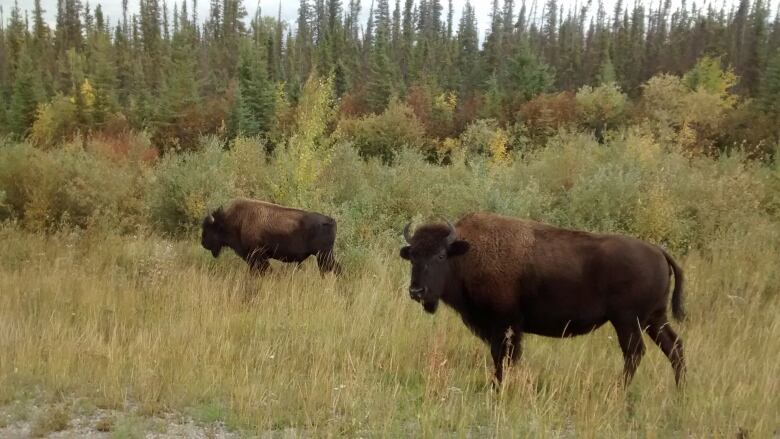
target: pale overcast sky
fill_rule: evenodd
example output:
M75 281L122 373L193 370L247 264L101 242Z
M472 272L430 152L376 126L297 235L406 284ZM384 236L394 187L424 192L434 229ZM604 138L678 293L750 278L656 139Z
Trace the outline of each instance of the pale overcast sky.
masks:
M300 0L244 0L244 4L249 16L253 16L258 6L264 15L276 16L280 5L282 10L282 18L293 25L297 15L297 10ZM102 6L105 14L109 17L112 24L117 22L121 14L121 8L122 0L82 0L83 4L89 2L92 8L99 2ZM489 14L493 0L471 0L471 4L475 7L481 32L483 34L489 22ZM57 0L41 0L42 6L46 10L47 20L53 24L57 6ZM209 0L198 0L198 16L203 19L208 16ZM739 0L702 0L694 2L699 5L712 3L720 7L723 3L730 4L735 3ZM467 0L453 0L456 23ZM6 19L15 0L0 0L4 10ZM22 9L33 10L34 0L17 0ZM367 18L371 0L362 0L363 14L363 24ZM569 0L559 0L559 5L563 4L565 9L568 5L581 4L588 0L573 1ZM130 13L136 12L138 8L138 0L128 0ZM607 11L611 13L616 0L604 0ZM642 0L647 5L651 4L657 5L660 0ZM539 12L546 0L537 0ZM173 0L168 0L169 8L172 14ZM441 0L445 8L444 13L446 17L447 0ZM684 0L672 0L673 5L678 5ZM396 0L390 0L391 13ZM624 4L633 4L634 0L624 0ZM529 8L535 0L526 0ZM347 6L350 0L342 0L343 5ZM521 4L523 0L514 0L517 5ZM688 0L689 7L695 0ZM189 5L191 9L192 0L187 0ZM594 8L598 0L593 0ZM777 4L777 0L773 0L771 4ZM520 6L516 6L516 14Z

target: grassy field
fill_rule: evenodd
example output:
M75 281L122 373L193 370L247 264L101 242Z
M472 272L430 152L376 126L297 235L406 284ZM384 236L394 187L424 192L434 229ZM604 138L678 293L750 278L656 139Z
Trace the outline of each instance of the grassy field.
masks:
M499 398L488 388L492 366L488 351L448 308L431 317L407 297L408 268L397 256L397 247L386 243L370 250L362 265L339 277L320 277L312 259L298 271L276 263L271 274L260 279L247 273L243 263L230 253L214 262L195 240L169 241L150 234L127 236L87 231L33 234L8 224L0 229L0 406L23 402L56 406L61 425L85 410L116 409L140 417L180 412L205 425L224 422L228 428L251 435L274 432L312 436L344 436L635 437L733 437L742 431L753 437L773 437L780 427L780 324L777 288L780 272L773 225L761 226L740 235L722 236L706 253L693 251L679 261L686 271L688 322L676 324L685 342L689 371L688 387L678 392L668 361L651 342L632 386L627 391L618 386L623 361L611 327L606 326L588 336L563 341L527 336L523 361L510 372L503 392ZM25 418L23 409L15 415L7 410L0 426Z

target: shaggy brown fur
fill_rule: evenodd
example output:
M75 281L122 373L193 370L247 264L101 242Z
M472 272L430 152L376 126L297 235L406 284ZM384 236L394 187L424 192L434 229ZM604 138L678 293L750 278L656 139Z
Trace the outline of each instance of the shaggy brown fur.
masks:
M674 317L681 321L684 315L682 304L682 271L664 250L636 239L617 235L599 234L563 229L540 223L487 213L475 213L462 218L452 230L449 225L431 224L422 226L408 239L409 245L401 249L401 256L411 261L412 273L409 291L412 298L421 302L428 312L435 312L439 300L453 308L472 331L490 345L495 367L496 383L502 380L504 359L514 360L519 357L521 336L526 333L552 337L566 337L589 333L609 321L615 328L625 361L624 375L626 385L630 382L643 354L642 331L646 331L668 357L674 369L676 381L680 384L685 371L682 343L669 324L667 310L671 273L676 277L671 306Z
M217 258L223 246L230 247L252 267L262 273L268 268L268 259L274 259L286 262L300 263L310 256L315 254L321 272L335 271L340 273L340 266L334 260L333 249L336 233L336 223L334 219L321 214L290 208L267 202L242 198L231 201L227 208L220 208L203 218L202 246L210 251Z

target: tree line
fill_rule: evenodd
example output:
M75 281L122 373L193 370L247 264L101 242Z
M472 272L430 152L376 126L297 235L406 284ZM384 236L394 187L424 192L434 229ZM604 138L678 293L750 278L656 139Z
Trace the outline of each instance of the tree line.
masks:
M138 13L128 14L128 0L124 0L122 17L106 17L99 3L93 6L86 0L57 0L56 25L47 25L40 0L35 0L33 11L22 11L16 3L0 16L0 133L43 143L77 133L117 133L129 130L148 130L161 148L187 148L202 133L278 138L310 75L329 77L342 115L352 117L382 113L395 97L413 101L442 99L453 108L457 121L451 133L427 133L441 138L454 135L475 119L492 118L503 124L515 121L517 109L540 95L612 82L630 97L641 94L642 84L659 73L685 74L704 56L715 59L739 78L731 91L752 103L749 110L780 121L780 13L771 11L768 0L744 0L731 4L699 6L685 2L673 10L670 0L649 3L618 0L609 12L602 2L584 1L578 7L559 0L494 0L486 33L481 42L474 7L467 2L456 23L452 0L374 0L300 0L296 23L283 22L279 13L248 15L242 0L210 0L208 17L198 17L197 0L140 0ZM364 7L369 10L367 21L360 21Z

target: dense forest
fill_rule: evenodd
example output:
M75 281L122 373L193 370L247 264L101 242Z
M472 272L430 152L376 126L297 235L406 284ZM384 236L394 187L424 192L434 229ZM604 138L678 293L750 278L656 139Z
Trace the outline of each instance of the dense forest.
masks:
M740 144L771 155L778 137L780 105L780 17L765 0L745 0L717 7L685 3L673 10L670 1L616 3L612 11L591 0L575 7L565 1L494 1L485 36L480 38L474 8L467 3L456 23L452 4L437 0L371 1L301 0L295 24L261 13L249 18L241 0L212 0L208 17L197 17L195 1L140 0L139 14L128 14L125 0L123 17L106 17L100 5L78 0L58 0L55 27L46 23L40 0L32 11L23 11L15 4L0 21L0 133L46 146L79 136L120 137L130 132L145 132L159 151L191 148L202 134L217 134L228 140L239 135L265 138L270 149L289 137L295 108L308 77L330 78L340 120L348 122L389 111L413 125L420 124L427 149L447 149L447 139L460 137L469 124L479 120L505 128L512 139L533 139L574 122L602 137L604 131L641 114L643 90L653 89L659 101L704 89L721 94L717 124L699 120L681 120L677 131L694 130L698 148L716 152ZM340 132L355 139L362 128L342 122ZM579 108L589 98L596 114L582 114ZM370 10L366 23L359 19L364 7ZM711 107L703 97L698 107Z

